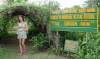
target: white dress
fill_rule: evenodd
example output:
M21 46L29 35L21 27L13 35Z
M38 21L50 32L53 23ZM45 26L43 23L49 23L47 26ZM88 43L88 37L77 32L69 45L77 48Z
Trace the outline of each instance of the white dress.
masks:
M25 30L25 22L21 22L23 23L18 23L18 29L17 36L18 34L17 38L20 39L27 39L27 32Z

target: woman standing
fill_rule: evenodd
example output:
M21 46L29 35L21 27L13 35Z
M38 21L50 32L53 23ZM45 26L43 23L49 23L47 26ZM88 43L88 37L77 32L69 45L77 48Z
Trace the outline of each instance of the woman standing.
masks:
M26 52L26 47L25 42L27 38L28 27L26 22L24 20L24 16L23 15L19 15L18 18L19 19L17 31L17 37L19 40L19 46L21 55L25 54Z

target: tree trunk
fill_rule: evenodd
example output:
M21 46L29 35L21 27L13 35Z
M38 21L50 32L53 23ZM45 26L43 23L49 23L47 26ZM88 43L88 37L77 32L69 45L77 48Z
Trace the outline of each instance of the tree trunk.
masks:
M47 30L49 42L50 47L57 48L59 48L59 36L60 38L59 33L58 31L54 32L49 30Z

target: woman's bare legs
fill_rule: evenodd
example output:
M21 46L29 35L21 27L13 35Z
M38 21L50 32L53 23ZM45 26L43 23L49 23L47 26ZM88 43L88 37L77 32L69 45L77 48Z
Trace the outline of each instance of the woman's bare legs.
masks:
M22 39L22 43L23 51L24 55L26 52L26 47L25 43L26 39Z
M19 46L21 55L25 54L26 52L26 47L25 43L26 39L19 39Z
M21 56L23 53L22 41L23 40L19 39L19 45Z

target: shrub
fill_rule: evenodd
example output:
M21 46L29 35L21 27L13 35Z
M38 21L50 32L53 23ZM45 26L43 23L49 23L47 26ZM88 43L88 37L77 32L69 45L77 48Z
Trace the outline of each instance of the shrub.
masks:
M84 35L82 40L81 38L79 41L79 44L80 42L78 52L78 56L76 57L79 57L75 59L100 59L100 33L86 33L85 37Z
M42 33L40 33L36 36L32 37L33 48L37 50L42 50L48 48L49 44L48 45L48 40L46 35Z

